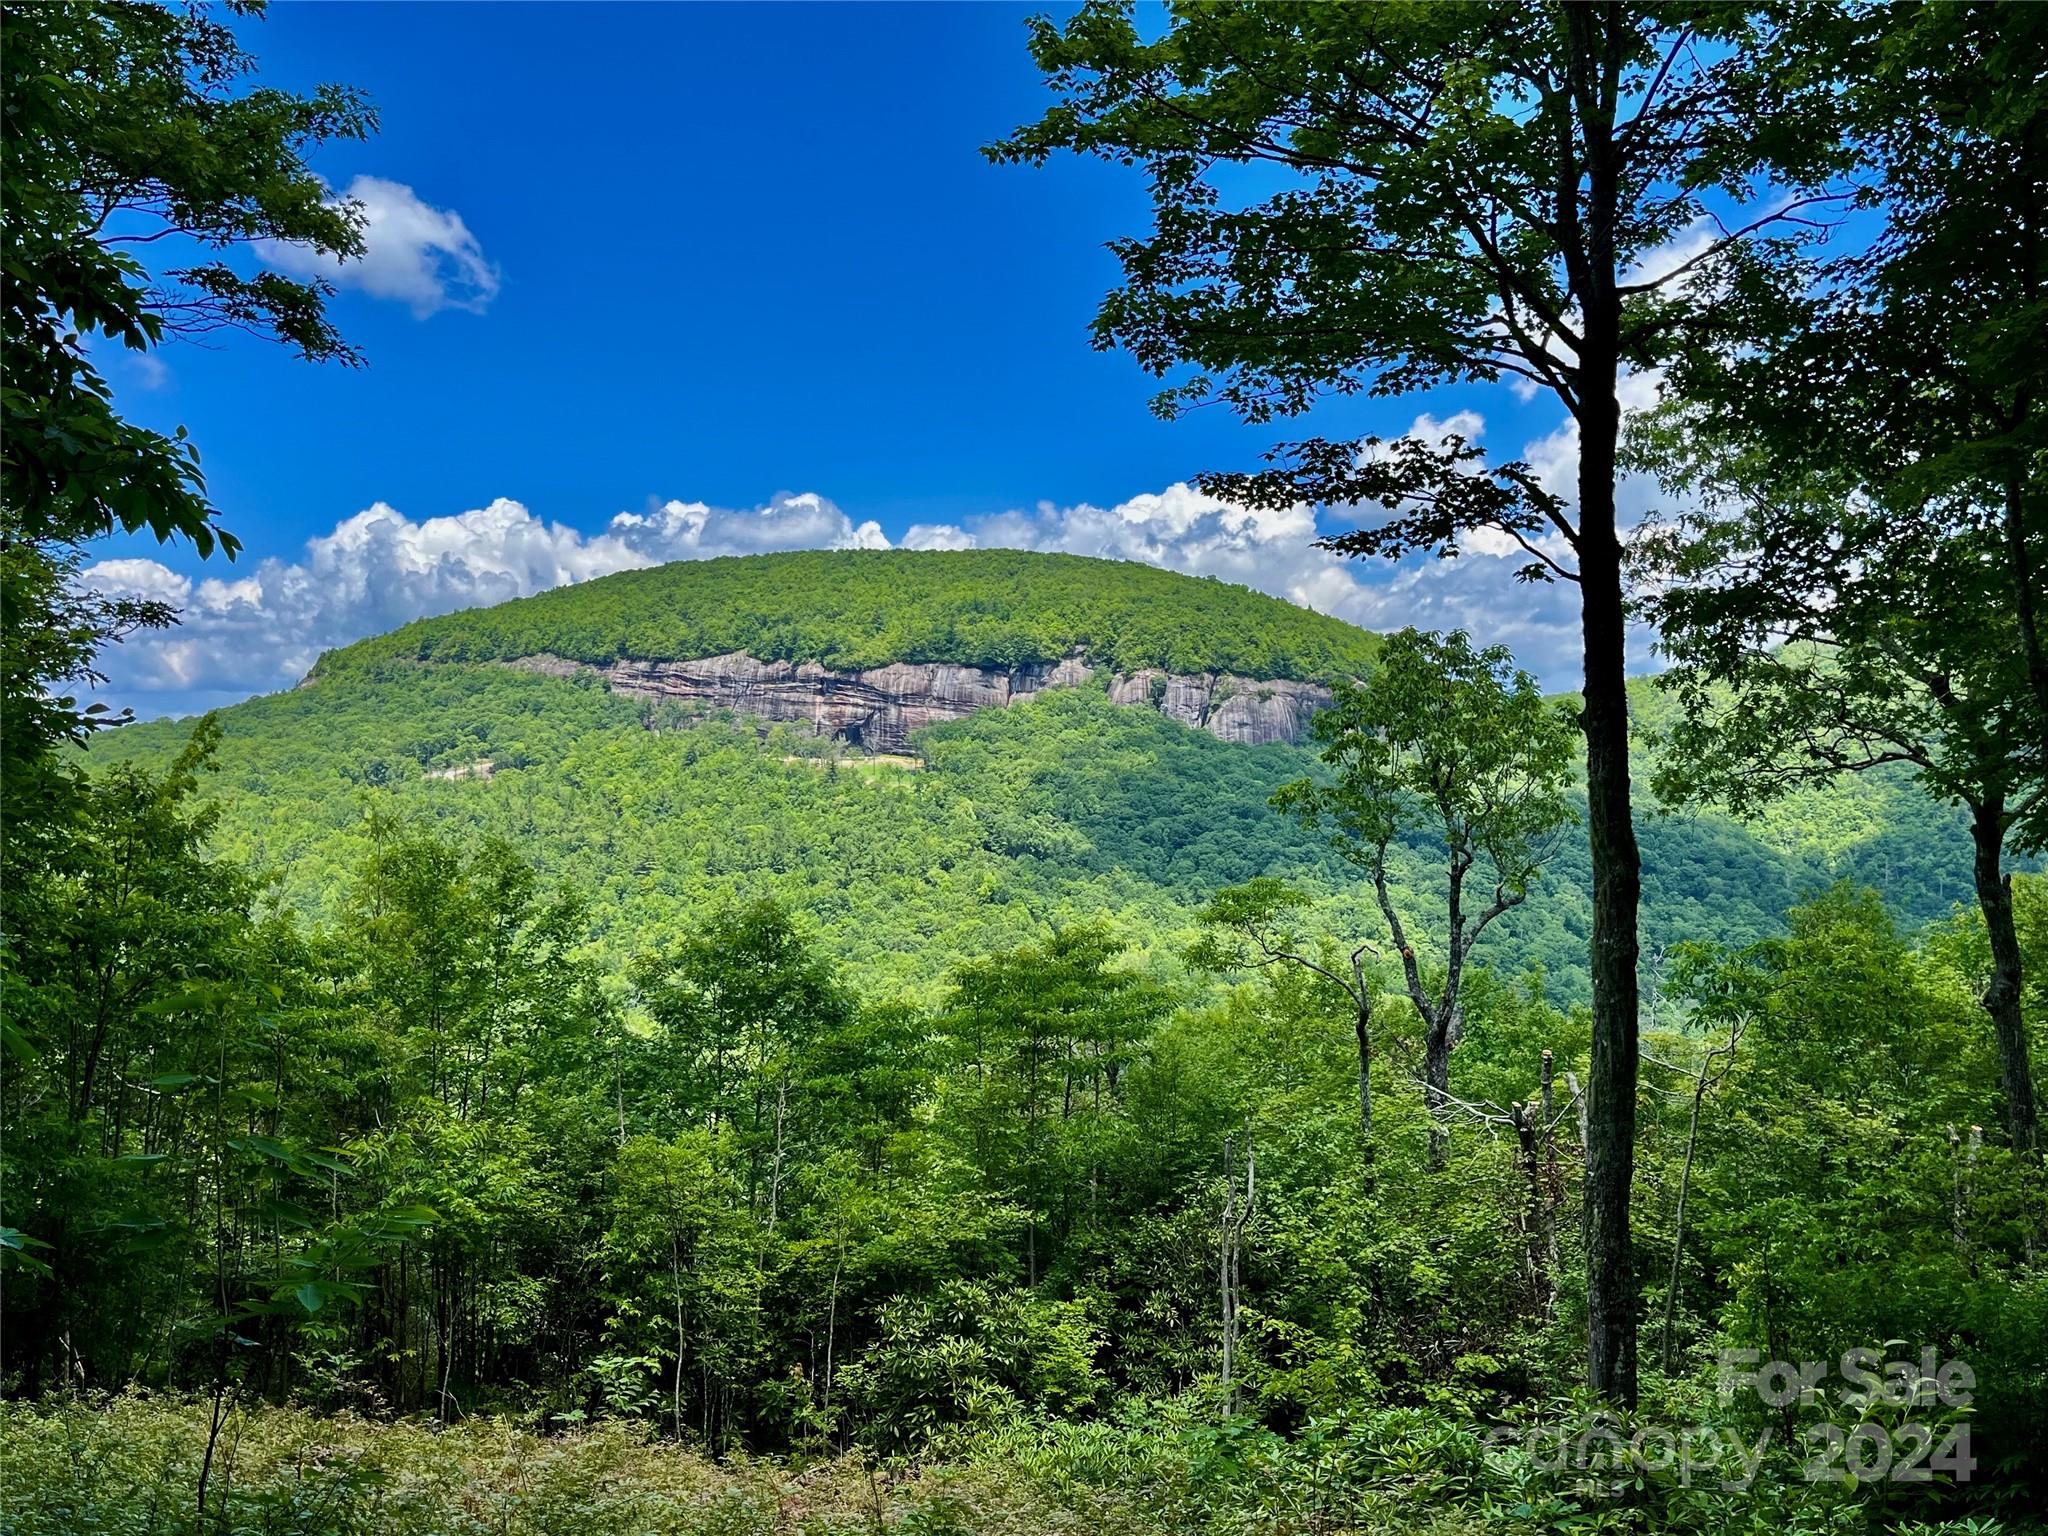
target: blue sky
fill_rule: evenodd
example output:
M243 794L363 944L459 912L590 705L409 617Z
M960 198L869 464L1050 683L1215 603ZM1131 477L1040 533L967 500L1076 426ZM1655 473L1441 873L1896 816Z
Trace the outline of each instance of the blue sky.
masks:
M1301 424L1250 428L1213 409L1164 424L1146 409L1156 386L1128 357L1091 350L1086 325L1116 271L1104 242L1145 227L1145 192L1137 172L1069 159L1040 170L989 165L978 149L1049 100L1023 48L1025 8L1000 5L361 5L282 4L245 30L266 82L303 90L328 79L365 88L383 117L375 139L323 150L315 168L371 207L368 261L343 275L333 315L370 361L364 370L312 366L253 341L165 347L151 362L107 361L123 407L154 426L190 428L225 522L248 546L233 567L129 540L99 550L98 584L161 592L188 608L181 633L133 642L112 660L107 698L145 713L180 712L289 684L321 649L415 616L667 557L824 542L1020 543L1139 558L1245 581L1371 625L1465 623L1568 684L1572 615L1505 582L1508 560L1467 559L1461 572L1351 568L1306 549L1313 526L1235 515L1183 488L1199 470L1242 466ZM1312 431L1399 434L1424 414L1477 413L1491 448L1570 457L1557 406L1497 387L1331 406Z

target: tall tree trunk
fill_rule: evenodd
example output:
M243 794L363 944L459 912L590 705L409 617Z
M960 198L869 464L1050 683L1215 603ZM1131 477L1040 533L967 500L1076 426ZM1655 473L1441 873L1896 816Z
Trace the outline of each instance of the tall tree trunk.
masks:
M1581 327L1572 407L1580 435L1578 557L1582 605L1589 848L1593 888L1591 955L1593 998L1584 1197L1588 1290L1588 1382L1594 1390L1626 1408L1635 1405L1639 1293L1631 1243L1630 1212L1638 1069L1638 918L1640 859L1632 823L1625 660L1626 620L1615 498L1620 411L1617 395L1621 358L1620 246L1617 235L1625 150L1617 141L1616 114L1631 23L1616 6L1581 6L1558 12L1569 46L1567 85L1583 142L1583 161L1560 188L1564 257L1580 299Z
M829 1289L827 1333L823 1379L822 1413L829 1414L834 1378L834 1362L836 1339L837 1298L843 1272L844 1258L844 1244L842 1235Z
M686 1346L684 1303L680 1282L680 1257L679 1236L671 1231L671 1280L675 1306L676 1359L672 1396L672 1418L674 1437L679 1444L682 1439L681 1392Z
M2048 767L2048 642L2043 642L2040 591L2047 573L2034 568L2032 538L2043 530L2030 526L2029 512L2040 515L2039 487L2029 502L2032 456L2023 453L2008 461L2003 477L2005 531L2015 587L2016 613L2031 690L2040 717L2037 723L2043 737L2044 767ZM2043 208L2035 198L2016 221L2021 248L2015 271L2021 282L2024 308L2036 307L2042 298L2040 276L2043 269L2039 253ZM2035 391L2023 378L2013 395L2004 425L2006 435L2022 443L2030 437L2036 410ZM2041 165L2037 123L2029 123L2020 130L2019 140L2022 162L2032 168Z
M1540 1127L1543 1161L1543 1225L1545 1296L1543 1314L1546 1322L1554 1318L1557 1298L1558 1251L1557 1213L1561 1183L1555 1133L1554 1057L1550 1049L1544 1049L1540 1059Z
M1424 1047L1424 1079L1426 1107L1430 1115L1428 1165L1432 1171L1441 1171L1447 1164L1448 1137L1443 1118L1448 1101L1448 1068L1452 1044L1452 1017L1448 1007L1441 1009L1426 1031Z
M2044 646L2038 589L2046 573L2033 570L2026 517L2025 485L2019 471L2009 471L2005 485L2004 528L2015 585L2015 609L2030 686L2039 717L2036 723L2043 737L2040 744L2044 759L2048 759L2048 646Z
M2010 880L2002 866L2005 815L2004 796L1996 795L1971 806L1975 889L1985 922L1991 955L1991 975L1981 1003L1991 1018L1997 1043L2009 1135L2014 1150L2024 1156L2039 1149L2038 1115L2022 1008L2022 959L2015 926Z
M1712 1085L1709 1073L1714 1057L1711 1050L1701 1064L1694 1086L1684 1153L1678 1184L1673 1227L1672 1251L1662 1322L1662 1368L1668 1377L1675 1371L1675 1318L1681 1279L1683 1248L1685 1243L1690 1181L1696 1156L1704 1096Z
M1584 635L1588 821L1593 890L1591 961L1593 1001L1585 1188L1585 1230L1588 1273L1588 1378L1591 1388L1626 1406L1635 1402L1638 1292L1630 1233L1630 1208L1639 1063L1637 966L1640 857L1632 822L1628 707L1625 678L1625 619L1619 542L1615 524L1614 479L1619 412L1614 393L1614 358L1602 369L1589 362L1581 411L1581 570Z

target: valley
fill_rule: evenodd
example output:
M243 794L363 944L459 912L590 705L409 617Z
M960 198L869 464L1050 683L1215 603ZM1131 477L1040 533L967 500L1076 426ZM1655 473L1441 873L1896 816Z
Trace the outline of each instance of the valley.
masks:
M206 793L222 806L217 846L272 876L297 910L327 914L376 814L461 837L510 837L550 876L592 893L599 935L656 933L711 904L768 893L817 922L836 954L879 981L930 992L955 957L1001 949L1018 931L1080 913L1110 918L1170 968L1213 891L1263 874L1299 879L1328 895L1331 934L1378 926L1367 886L1265 803L1275 787L1314 766L1306 746L1219 733L1195 703L1203 690L1153 688L1157 668L1100 676L1074 662L1024 661L1012 672L966 661L884 662L851 675L892 681L893 732L850 743L843 734L885 708L872 684L851 703L827 702L821 662L788 658L747 668L644 656L607 664L407 658L473 654L467 634L487 626L527 638L526 604L429 623L322 659L308 686L230 709ZM1784 910L1840 881L1874 886L1909 924L1941 919L1964 894L1967 846L1956 815L1877 775L1790 799L1757 825L1703 812L1645 813L1640 832L1651 851L1646 932L1660 950L1694 940L1744 944L1781 930ZM1583 849L1577 833L1559 839L1551 875L1489 945L1489 965L1509 977L1538 966L1560 999L1585 998ZM1072 561L1111 593L1130 580L1184 603L1183 640L1198 655L1221 636L1199 630L1200 600L1214 592L1279 628L1301 613L1267 597L1127 567ZM749 583L785 582L787 610L755 608L751 644L799 622L812 567L846 557L792 555L746 567ZM707 630L731 631L735 618L694 595L712 589L695 568L652 574L689 586L673 599L654 581L623 622L651 630L672 602ZM182 747L189 725L161 722L126 728L95 746L96 760L164 764ZM880 744L925 766L914 787L830 768L838 754ZM618 609L611 581L540 598L574 635L583 613ZM940 710L903 677L997 679ZM1240 699L1270 687L1298 718L1324 684L1282 679L1246 685ZM1420 843L1398 850L1399 885L1427 891L1432 854ZM844 633L879 631L896 611L877 585L874 608L844 612ZM937 614L933 627L966 630L985 601L965 577L962 611ZM984 591L998 591L1031 556L994 556ZM1636 689L1647 720L1661 707L1647 678ZM659 675L697 678L683 691L647 686ZM1349 654L1369 656L1374 638L1352 631ZM978 557L948 557L954 572L974 572ZM1070 639L1054 630L1041 648L1065 650Z

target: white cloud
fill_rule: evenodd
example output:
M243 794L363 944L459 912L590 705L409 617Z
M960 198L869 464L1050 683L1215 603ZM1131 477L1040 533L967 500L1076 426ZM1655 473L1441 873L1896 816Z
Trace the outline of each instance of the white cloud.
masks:
M612 538L646 558L641 563L802 548L886 548L890 545L877 523L868 520L856 526L833 502L815 493L779 494L760 508L744 510L716 509L703 502L668 501L646 514L622 513L612 519L607 534L592 542L599 545Z
M184 622L173 631L140 634L105 657L108 702L150 713L189 711L292 685L323 651L428 615L502 601L621 570L672 561L803 548L888 548L890 542L875 521L856 522L825 496L780 493L760 507L733 509L675 499L617 515L595 535L539 519L519 502L501 498L478 510L417 522L380 502L309 542L298 561L266 560L236 579L191 579L151 559L108 559L82 573L86 586L153 597L184 609ZM1350 560L1312 546L1321 529L1308 506L1253 511L1179 483L1108 506L1048 504L908 528L900 542L908 549L1023 548L1126 560L1236 582L1371 629L1466 629L1484 644L1504 644L1550 687L1567 688L1578 682L1580 623L1575 587L1517 582L1529 556L1513 539L1483 532L1466 536L1457 561L1416 557L1397 563ZM1569 500L1576 494L1577 435L1569 423L1522 450L1544 483ZM1479 442L1487 424L1474 412L1419 417L1405 434L1434 442L1450 431ZM1655 490L1649 481L1629 480L1621 487L1624 523L1636 521ZM1630 381L1628 406L1640 408L1655 380ZM1637 664L1650 665L1650 652L1638 636Z
M482 312L497 294L501 278L458 213L428 205L407 185L363 174L354 179L341 197L359 202L365 217L363 256L344 263L297 244L273 241L259 243L259 254L272 265L298 276L326 278L341 286L358 288L373 296L405 302L421 319L447 307Z
M1580 455L1580 432L1576 420L1569 418L1551 433L1524 446L1523 458L1545 489L1569 502L1576 502ZM1640 522L1658 504L1661 489L1653 476L1623 473L1616 485L1617 515L1624 530ZM1660 401L1663 375L1660 370L1624 371L1616 391L1625 427L1629 418L1653 410Z
M183 609L183 621L171 630L140 633L103 656L107 701L151 714L201 709L293 685L323 651L428 615L495 603L621 570L677 560L808 547L888 547L875 522L856 524L826 498L806 494L777 497L761 508L733 510L671 500L646 513L619 514L596 536L537 518L519 502L503 498L463 514L416 522L381 502L343 521L331 533L309 540L299 561L265 560L240 578L193 580L151 559L120 558L101 562L81 572L80 585L103 592L146 596Z
M1469 444L1478 443L1485 435L1485 418L1476 411L1465 409L1441 419L1429 413L1420 414L1402 436L1432 446L1438 446L1446 436L1457 436Z
M948 524L920 524L911 525L906 531L901 542L903 548L915 550L962 550L976 547L976 538L957 526Z
M1518 583L1514 573L1529 562L1526 552L1506 537L1467 539L1466 558L1452 562L1418 558L1396 564L1351 560L1311 546L1319 530L1307 506L1259 512L1218 501L1183 483L1105 508L1085 504L967 518L962 525L919 525L905 534L905 548L1015 547L1137 561L1242 584L1371 629L1388 630L1411 624L1428 629L1466 628L1484 643L1507 643L1523 664L1559 688L1575 686L1580 631L1575 588ZM1485 424L1475 413L1463 412L1444 420L1420 416L1407 434L1435 443L1447 430L1477 441Z
M915 531L917 548L1005 547L1056 551L1114 559L1133 560L1195 574L1209 574L1274 590L1278 561L1285 563L1290 552L1306 553L1310 569L1332 559L1307 548L1317 532L1309 509L1301 505L1279 511L1258 511L1232 506L1178 482L1161 492L1141 494L1107 509L1085 503L1068 508L1041 503L1031 511L1012 511L966 519L965 525L920 525Z
M191 600L192 580L153 560L138 558L122 558L97 563L84 573L84 586L113 595L130 596L182 608Z
M1663 244L1643 252L1622 277L1626 286L1663 283L1707 254L1724 236L1712 221L1702 218L1695 221ZM1703 262L1685 273L1677 287L1686 290L1711 280L1716 262Z

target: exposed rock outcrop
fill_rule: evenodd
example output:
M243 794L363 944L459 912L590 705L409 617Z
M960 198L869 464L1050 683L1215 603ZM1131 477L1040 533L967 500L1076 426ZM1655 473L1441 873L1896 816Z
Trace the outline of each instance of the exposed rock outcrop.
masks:
M1127 705L1150 705L1170 718L1228 741L1252 744L1299 741L1306 736L1312 716L1331 702L1330 690L1320 685L1290 680L1257 680L1230 674L1175 675L1156 671L1144 671L1110 680L1111 701Z
M1082 685L1094 672L1084 656L1004 668L938 663L896 663L855 672L835 671L813 662L765 661L737 652L687 661L620 661L601 669L545 654L519 658L508 665L553 676L598 675L610 691L626 696L730 711L768 722L797 724L872 752L905 752L913 733L931 724L965 717L981 709L1005 706L1049 688ZM1169 717L1228 741L1254 744L1303 739L1311 716L1331 700L1328 690L1316 684L1211 673L1188 675L1143 671L1110 679L1110 697L1119 704L1157 708Z

